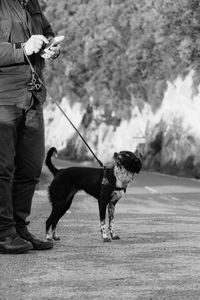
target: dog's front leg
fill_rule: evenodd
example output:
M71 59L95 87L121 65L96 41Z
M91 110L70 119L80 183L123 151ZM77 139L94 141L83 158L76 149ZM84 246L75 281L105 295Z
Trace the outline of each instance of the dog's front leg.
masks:
M108 205L108 212L109 224L109 228L108 226L110 233L111 237L113 240L117 240L121 238L119 236L115 234L114 229L113 223L114 217L115 204L111 201L110 201Z
M100 227L101 235L103 239L104 242L109 242L112 240L107 236L105 223L106 215L107 202L104 200L106 199L101 197L99 201L98 202L99 206L100 222Z
M122 196L122 192L120 191L115 191L112 193L112 197L109 203L108 204L108 212L109 224L109 228L108 226L110 233L111 237L113 240L117 240L121 238L119 236L115 234L114 229L113 223L114 218L115 206L116 204Z
M105 220L104 218L104 220L100 220L100 227L101 235L103 239L104 242L110 242L111 240L107 235L106 231Z

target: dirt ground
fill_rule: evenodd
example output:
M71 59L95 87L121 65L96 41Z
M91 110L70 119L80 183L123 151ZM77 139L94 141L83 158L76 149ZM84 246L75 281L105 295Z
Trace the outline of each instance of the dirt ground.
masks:
M200 299L200 186L199 182L186 179L178 179L144 172L136 178L135 184L129 188L125 197L118 205L116 209L115 227L121 238L119 241L113 241L109 243L103 243L100 237L97 201L82 192L77 195L69 212L63 217L58 226L58 230L61 240L54 244L54 249L47 251L34 251L21 255L0 255L0 300L27 300L31 299L42 300L50 299L54 300L69 299L73 300L96 299L167 300ZM50 206L47 199L46 187L40 188L35 195L32 209L30 231L44 238L44 223L50 211Z

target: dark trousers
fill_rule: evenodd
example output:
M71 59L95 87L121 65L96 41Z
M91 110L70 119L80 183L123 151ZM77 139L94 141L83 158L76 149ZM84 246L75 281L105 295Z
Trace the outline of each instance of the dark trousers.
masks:
M29 216L31 208L32 200L36 185L38 183L44 157L44 126L42 105L38 103L34 103L31 108L26 110L13 105L8 106L2 105L0 107L0 237L3 237L10 233L15 232L17 227L21 227L26 226L26 218Z

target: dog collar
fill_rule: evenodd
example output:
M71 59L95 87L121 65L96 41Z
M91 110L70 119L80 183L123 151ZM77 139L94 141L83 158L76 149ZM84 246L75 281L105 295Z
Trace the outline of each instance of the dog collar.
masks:
M104 167L104 176L103 174L102 184L106 185L106 184L110 186L113 190L122 191L122 189L125 193L126 191L127 185L123 187L118 187L113 183L117 180L116 179L113 172L113 168L108 168ZM112 169L112 173L111 171Z

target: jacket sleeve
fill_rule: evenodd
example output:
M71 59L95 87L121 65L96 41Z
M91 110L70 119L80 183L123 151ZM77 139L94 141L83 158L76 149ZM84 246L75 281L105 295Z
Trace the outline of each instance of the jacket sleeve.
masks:
M4 41L0 36L0 68L2 67L9 66L26 63L26 60L24 56L22 44L18 43L14 44L9 42L7 38L6 37ZM41 28L42 26L43 35L49 39L49 40L55 36L51 27L49 23L44 15L41 10L37 1L36 2L35 0L30 3L34 5L33 10L37 10L40 11L41 15L41 23L42 21ZM0 33L1 35L1 31L0 29ZM1 30L1 25L0 28Z
M43 34L46 38L50 40L50 39L54 37L55 35L49 23L43 13L41 14L43 29Z
M16 47L16 44L14 44L7 42L0 42L0 67L25 63L25 60L23 51L22 44L18 44L18 47Z

